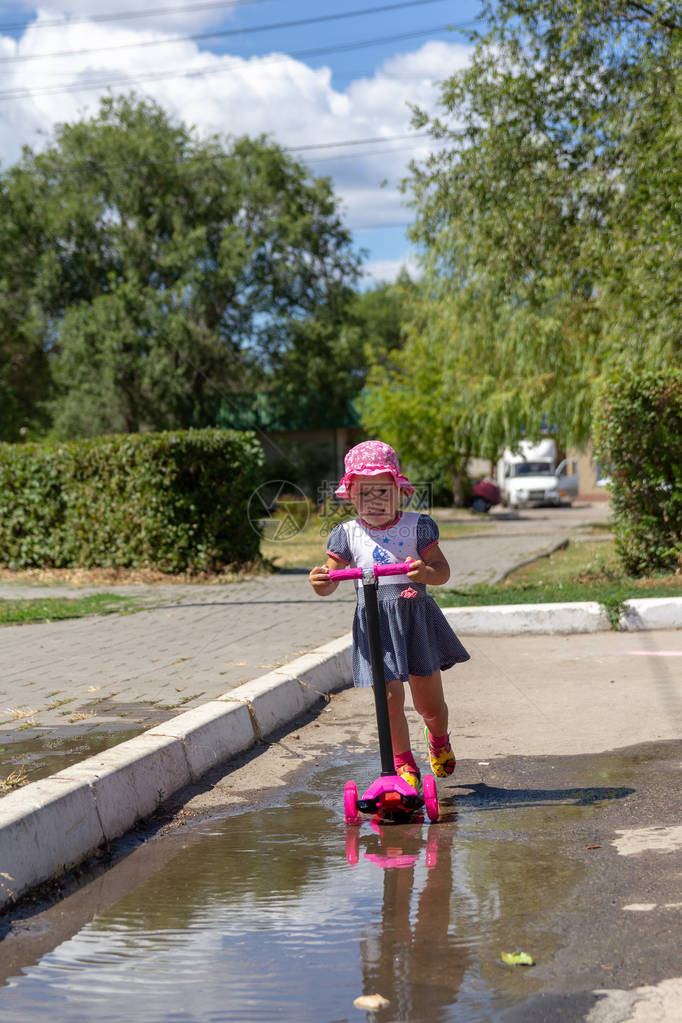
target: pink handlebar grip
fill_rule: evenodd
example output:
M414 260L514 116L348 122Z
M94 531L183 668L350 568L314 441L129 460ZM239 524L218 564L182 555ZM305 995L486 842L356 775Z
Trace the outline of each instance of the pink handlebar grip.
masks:
M414 562L402 562L404 563L382 564L376 563L373 567L373 573L375 577L397 575L404 575L409 571ZM359 567L353 567L349 568L336 570L329 570L329 576L330 580L337 581L362 578L363 574L363 569Z
M339 581L349 579L361 578L364 571L360 568L353 567L339 570L329 570L329 576L330 580Z
M405 574L410 570L414 563L412 562L402 562L404 563L386 564L374 564L374 576L382 576L401 575Z

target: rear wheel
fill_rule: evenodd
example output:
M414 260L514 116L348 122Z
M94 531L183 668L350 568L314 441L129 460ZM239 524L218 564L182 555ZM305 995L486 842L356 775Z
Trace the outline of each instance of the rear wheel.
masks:
M439 816L439 808L437 794L436 782L434 776L429 774L424 777L423 782L423 793L426 811L430 821L434 822L438 820Z
M351 824L357 823L359 819L359 814L357 805L358 801L358 793L356 784L352 781L348 781L345 786L344 791L344 810L346 823Z
M472 503L472 508L474 512L479 513L486 513L490 510L490 505L488 501L481 497L475 497Z

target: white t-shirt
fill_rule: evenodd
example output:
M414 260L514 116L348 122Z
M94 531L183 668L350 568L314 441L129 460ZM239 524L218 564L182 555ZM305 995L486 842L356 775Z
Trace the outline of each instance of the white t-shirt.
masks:
M438 527L432 517L419 512L402 511L390 526L379 529L371 526L359 518L339 524L332 530L327 547L327 553L343 561L350 566L371 569L375 563L386 564L399 563L411 559L420 559L427 549L438 542L439 534ZM411 585L407 575L379 577L379 585Z

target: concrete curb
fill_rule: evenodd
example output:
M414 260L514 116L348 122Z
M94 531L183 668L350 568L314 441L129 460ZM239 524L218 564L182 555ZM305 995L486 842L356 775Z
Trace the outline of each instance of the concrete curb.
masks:
M477 607L445 608L444 613L453 629L463 636L470 635L563 634L608 631L611 627L610 619L604 607L596 602L575 602L571 603L524 604ZM645 598L626 601L619 619L618 631L627 631L682 628L682 597L665 598Z
M221 697L178 716L142 734L47 778L21 788L0 799L0 907L11 904L29 889L55 877L86 859L99 847L119 837L185 785L198 780L207 770L246 750L311 707L322 696L351 684L351 638L349 633L260 678L245 683Z
M630 600L625 603L625 612L620 618L619 631L633 631L682 628L682 598L643 598Z
M0 907L14 903L22 894L83 861L102 845L120 836L182 787L197 780L211 768L248 749L279 728L295 720L321 697L352 683L350 633L259 678L251 680L225 694L42 781L35 782L0 799ZM448 620L460 635L549 634L606 631L611 627L605 609L597 603L567 603L444 609ZM682 628L682 598L647 598L626 602L619 627L623 631Z
M503 605L488 607L445 608L444 613L453 629L460 635L494 635L568 633L605 631L610 628L609 619L603 607L595 602L552 604Z

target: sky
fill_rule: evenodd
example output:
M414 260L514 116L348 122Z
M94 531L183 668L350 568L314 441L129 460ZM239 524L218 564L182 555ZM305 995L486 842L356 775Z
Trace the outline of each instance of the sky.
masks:
M30 2L0 0L0 169L16 162L24 145L40 150L55 124L95 114L101 95L134 92L150 97L201 135L268 135L307 164L313 173L331 177L356 247L366 250L364 284L394 279L402 266L416 274L415 254L404 234L412 216L398 187L410 161L427 157L431 140L411 127L410 103L436 111L439 82L468 63L471 51L467 35L450 27L475 28L480 11L480 0L369 0L322 0L315 4L301 0L150 0L48 0L37 8Z

